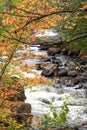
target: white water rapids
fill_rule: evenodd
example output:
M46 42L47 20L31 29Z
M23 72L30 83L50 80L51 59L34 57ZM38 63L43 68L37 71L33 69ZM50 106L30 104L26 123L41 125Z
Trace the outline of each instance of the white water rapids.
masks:
M25 102L28 103L30 103L32 107L32 114L37 115L47 114L47 113L51 115L49 104L48 104L49 102L53 104L54 108L55 106L58 112L59 112L60 109L63 103L65 97L69 97L69 101L68 106L70 110L67 117L67 122L68 126L73 127L79 126L83 124L87 124L87 100L86 96L85 89L77 89L77 90L71 87L61 86L63 87L56 88L53 86L49 86L41 85L43 86L38 85L40 86L34 86L31 88L25 88L25 92L26 98ZM44 51L40 51L38 48L38 46L31 46L31 50L36 53L39 54L46 54L46 52ZM27 59L26 61L25 59L25 64L33 64L33 65L39 62L39 60L35 59ZM59 58L63 61L61 62L66 62L67 58L63 56L59 56ZM36 76L35 75L31 73L29 74L28 75L25 71L25 76L34 78L32 77ZM55 33L51 32L44 35L47 36L47 34L50 34L50 36L55 35L56 35ZM42 72L40 71L36 71L40 74ZM39 33L38 36L41 36Z

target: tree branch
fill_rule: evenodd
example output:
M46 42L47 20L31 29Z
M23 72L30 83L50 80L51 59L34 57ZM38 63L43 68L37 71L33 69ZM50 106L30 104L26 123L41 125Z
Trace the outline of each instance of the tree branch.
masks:
M5 35L1 35L0 33L1 36L7 39L9 39L23 44L30 44L26 42L14 37L10 37Z
M30 20L27 20L25 24L25 25L20 28L15 30L14 32L20 31L20 30L25 28L26 26L35 21L37 21L43 18L48 17L52 15L54 15L64 13L74 13L78 11L78 10L65 10L61 11L57 11L46 14L41 15L37 17ZM79 11L80 11L81 10L79 10Z
M66 42L69 43L70 43L74 41L78 40L82 38L86 38L87 37L87 33L80 35L76 37L75 37L72 39Z
M4 74L7 67L11 61L15 52L17 48L17 45L19 44L16 44L15 48L14 48L12 53L8 60L3 67L0 73L0 81L2 78L3 74Z

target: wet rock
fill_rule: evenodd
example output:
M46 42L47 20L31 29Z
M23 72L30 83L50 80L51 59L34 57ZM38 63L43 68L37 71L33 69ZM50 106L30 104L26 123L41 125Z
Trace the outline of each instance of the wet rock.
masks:
M79 76L75 79L77 80L81 83L86 83L87 81L87 77L81 76Z
M49 47L49 45L41 45L40 48L40 50L47 50Z
M68 128L69 127L65 125L67 124L61 126L57 126L50 129L52 130L71 130Z
M61 49L59 48L54 47L50 47L47 52L48 55L54 55L61 52Z
M62 84L68 87L74 87L74 86L79 84L79 81L75 78L62 77L61 80L61 84Z
M79 59L84 60L87 62L87 55L82 55L84 56L80 56L82 57Z
M83 65L80 67L84 70L83 71L87 72L87 64Z
M68 50L65 46L65 48L61 49L61 53L64 55L68 55Z
M74 88L77 90L78 89L80 89L84 86L82 84L78 84L77 86L76 84Z
M41 97L40 101L46 104L51 104L49 103L51 102L46 99L42 99Z
M53 63L54 63L55 59L55 56L50 56L50 62Z
M36 64L37 71L38 70L42 70L44 68L45 64L40 63Z
M65 65L66 66L70 67L70 69L72 69L77 65L72 61L67 61Z
M26 114L31 113L31 105L27 103L22 103L21 105L17 107L17 113L28 113Z
M67 74L67 70L64 68L60 69L58 72L58 76L66 76Z
M77 129L80 130L87 130L87 125L85 125L79 128Z
M86 89L87 89L87 82L83 84L83 88Z
M50 58L47 57L47 58L42 59L43 62L50 62Z
M66 74L71 77L76 77L77 75L77 71L75 70L71 70Z
M68 52L68 56L78 56L80 51L76 51L72 49L71 48Z
M84 65L87 64L87 55L84 55L80 57L80 64Z
M62 87L62 85L66 85L66 84L68 80L66 76L64 77L65 76L61 77L60 76L60 81L58 82Z
M64 85L66 85L68 87L72 87L73 85L72 84L72 80L66 80Z
M82 76L86 78L87 78L87 70L84 70L86 71L82 73Z
M79 80L75 78L73 79L71 79L71 85L74 86L79 84Z
M58 74L57 73L58 65L56 64L50 64L45 67L44 68L41 74L47 77L53 76Z
M56 88L61 88L62 86L62 85L56 82L55 83L53 86Z
M42 69L41 64L36 64L36 66L37 70L41 70Z
M32 118L31 111L31 105L27 103L24 103L20 104L21 105L11 107L11 109L10 110L15 113L16 113L15 118L16 118L18 122L22 123L26 123L26 122L28 118Z
M83 65L87 64L86 63L85 60L80 60L80 64Z
M55 63L61 66L62 65L62 61L61 63L60 59L56 59L52 62Z

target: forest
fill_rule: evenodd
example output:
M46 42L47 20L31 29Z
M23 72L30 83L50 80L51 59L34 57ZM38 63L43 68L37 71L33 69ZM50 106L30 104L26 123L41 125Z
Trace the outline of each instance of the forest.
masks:
M87 67L87 0L0 0L0 130L87 130ZM40 109L39 103L42 107ZM34 111L38 109L38 112Z

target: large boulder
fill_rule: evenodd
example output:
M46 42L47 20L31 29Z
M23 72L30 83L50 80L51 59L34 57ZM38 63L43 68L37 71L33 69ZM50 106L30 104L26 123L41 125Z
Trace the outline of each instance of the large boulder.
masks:
M44 68L41 74L47 77L53 76L57 76L58 65L56 64L49 64L45 67Z
M87 55L84 55L80 57L80 63L83 65L87 64Z
M20 104L16 106L12 106L10 110L15 113L16 113L14 117L16 118L18 122L22 123L26 123L28 119L32 119L33 116L31 114L31 105L27 103L24 103Z
M60 69L58 72L58 76L66 76L67 74L67 70L64 68Z
M57 54L61 52L61 49L57 47L50 47L47 52L48 55L53 55Z
M77 71L75 70L71 70L66 74L71 77L76 77L77 75Z

